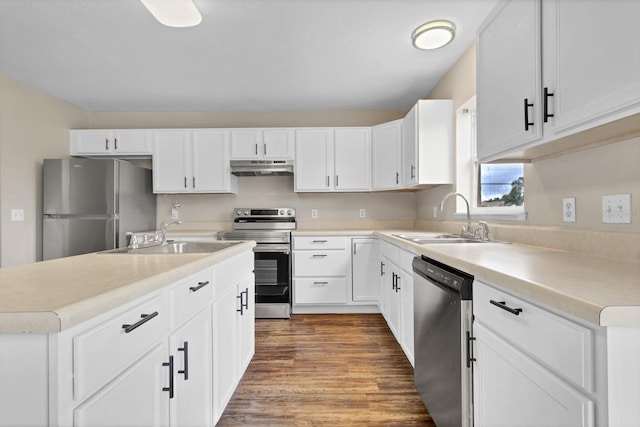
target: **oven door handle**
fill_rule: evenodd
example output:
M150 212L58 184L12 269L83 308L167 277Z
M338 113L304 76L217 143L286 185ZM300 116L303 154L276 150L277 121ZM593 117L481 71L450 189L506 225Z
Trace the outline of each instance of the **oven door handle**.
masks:
M258 245L253 248L254 253L282 253L288 255L290 254L290 249L289 245Z

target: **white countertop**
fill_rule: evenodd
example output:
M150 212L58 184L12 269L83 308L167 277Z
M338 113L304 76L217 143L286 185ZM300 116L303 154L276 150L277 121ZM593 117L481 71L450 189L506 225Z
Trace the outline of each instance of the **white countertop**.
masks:
M201 254L133 255L129 254L89 254L0 269L0 333L43 333L58 332L170 284L198 271L255 247L255 242L247 241L213 253Z
M418 244L392 236L404 232L421 233L417 230L385 231L342 230L302 231L298 230L293 235L305 236L322 235L375 235L405 249L434 259L474 275L475 279L516 293L534 301L570 314L597 325L640 327L640 264L552 249L514 244L486 243L457 244L453 243Z

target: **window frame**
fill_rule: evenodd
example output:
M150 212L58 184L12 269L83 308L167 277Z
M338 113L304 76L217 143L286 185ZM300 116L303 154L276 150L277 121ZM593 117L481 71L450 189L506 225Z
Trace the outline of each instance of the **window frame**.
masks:
M479 177L479 165L476 147L477 142L476 135L476 95L456 109L456 191L468 197L471 218L478 220L503 220L522 221L526 220L526 195L523 206L483 207L478 207ZM454 215L454 219L466 219L466 206L463 200L456 198L456 211ZM507 163L517 163L512 161Z

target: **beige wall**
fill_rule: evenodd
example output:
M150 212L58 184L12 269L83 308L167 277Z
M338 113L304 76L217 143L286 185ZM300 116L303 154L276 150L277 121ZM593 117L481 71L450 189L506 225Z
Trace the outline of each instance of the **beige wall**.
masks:
M86 126L89 119L88 112L19 83L0 74L0 235L1 239L0 252L0 266L7 266L32 262L41 259L41 214L42 162L43 158L68 157L69 151L68 129L76 127ZM11 222L11 208L24 209L25 220L21 222Z

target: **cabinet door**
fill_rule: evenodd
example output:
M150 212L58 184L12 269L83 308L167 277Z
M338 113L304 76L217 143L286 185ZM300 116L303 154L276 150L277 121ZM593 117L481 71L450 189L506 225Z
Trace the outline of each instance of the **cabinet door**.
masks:
M624 111L635 109L636 113L640 105L640 55L637 43L640 38L640 1L617 1L601 2L597 1L577 2L554 0L544 0L543 5L542 27L543 41L543 83L554 96L548 99L550 112L555 116L549 119L549 130L558 133L576 128L589 127L607 119L625 117ZM603 30L594 31L595 27Z
M212 369L212 329L211 308L209 307L200 312L183 326L169 337L170 351L174 358L174 384L175 390L174 399L171 399L170 414L170 426L212 426L212 404L213 400L212 387L213 374Z
M481 324L477 318L474 327L474 334L476 338L474 376L474 423L476 427L581 426L594 426L594 403L545 370Z
M403 270L401 270L398 285L400 289L400 293L401 333L401 345L412 366L414 365L414 318L413 295L413 275Z
M539 100L541 96L541 70L540 2L536 0L515 0L503 2L482 26L478 33L477 52L477 108L478 130L477 153L480 160L490 160L509 150L540 139L542 134L541 106ZM534 123L527 126L525 122Z
M399 343L402 339L401 334L400 301L400 294L397 288L398 285L402 286L398 279L400 271L397 266L387 259L384 259L385 263L385 273L383 284L383 289L384 297L386 300L386 319L389 327Z
M374 190L394 189L399 187L400 169L400 160L402 129L402 119L372 127L372 186Z
M230 164L228 142L228 131L223 130L213 131L193 131L192 154L192 175L190 184L194 192L223 192L230 191Z
M259 129L235 129L231 131L231 159L257 159L261 156L260 149L262 145L262 131Z
M244 372L252 359L255 352L255 285L254 276L252 273L237 285L237 289L238 305L236 313L239 329L239 349L238 378L241 378Z
M236 286L232 286L216 298L212 305L213 315L213 392L214 414L214 424L218 421L231 397L237 384L238 360L238 330L236 318L238 305L237 290ZM225 279L219 277L218 282Z
M380 295L380 286L378 285L380 274L377 239L359 238L354 238L352 241L352 300L355 302L378 302Z
M169 368L162 364L168 362L167 349L166 344L159 346L143 357L139 361L75 410L74 415L74 427L154 427L167 426L169 418L169 393L162 389L169 386Z
M79 130L77 131L72 131L72 145L71 154L74 155L94 154L101 155L110 154L113 148L113 138L110 130Z
M118 155L152 155L151 140L151 132L147 130L121 130L113 132L113 154Z
M293 129L263 129L263 147L262 156L266 159L290 159L294 158L294 145L295 135Z
M405 117L402 123L402 148L401 153L402 157L401 176L401 180L402 186L410 186L417 183L417 171L418 149L418 104L416 104Z
M334 185L334 189L338 191L348 191L371 190L371 137L370 128L342 128L340 129L335 129L334 156L334 172L335 178Z
M333 187L333 129L301 129L296 131L296 136L295 183L295 191L331 191Z
M188 131L159 131L154 133L153 174L153 181L154 193L177 193L188 192L190 183L188 181L191 175L189 164L189 152L190 136Z

